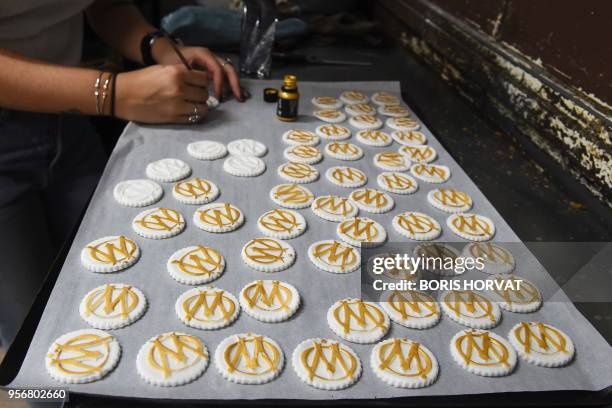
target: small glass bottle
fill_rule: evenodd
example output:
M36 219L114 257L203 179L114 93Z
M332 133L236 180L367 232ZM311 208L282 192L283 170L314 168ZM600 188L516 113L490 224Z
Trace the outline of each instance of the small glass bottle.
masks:
M279 120L289 122L296 121L298 117L298 110L299 94L297 86L297 78L293 75L284 75L284 81L278 96L277 109L277 116Z

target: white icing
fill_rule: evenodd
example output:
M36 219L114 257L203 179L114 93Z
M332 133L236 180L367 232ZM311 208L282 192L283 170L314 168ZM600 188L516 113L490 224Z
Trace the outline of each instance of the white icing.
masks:
M190 167L183 161L179 159L169 158L168 158L148 163L146 170L147 177L160 182L168 182L177 181L186 177L191 173Z
M227 148L231 155L241 155L261 157L267 152L267 147L260 142L252 139L239 139L228 143Z
M116 185L113 191L114 198L119 203L126 206L132 206L136 207L149 205L154 203L162 197L163 193L161 186L154 181L145 179L125 180Z
M225 160L223 166L224 170L228 173L236 176L251 177L260 175L265 171L266 167L264 161L259 158L251 156L231 156Z
M204 160L212 160L220 158L227 154L227 149L224 144L218 142L207 140L202 140L188 144L187 149L188 154L197 159Z

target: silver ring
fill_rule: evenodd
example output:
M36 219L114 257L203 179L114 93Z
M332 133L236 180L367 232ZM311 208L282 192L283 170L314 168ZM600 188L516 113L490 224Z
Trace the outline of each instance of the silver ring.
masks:
M193 114L192 114L188 117L188 121L193 124L198 123L202 120L202 115L199 114L198 105L197 103L193 103L194 107Z
M226 58L224 59L219 61L220 64L223 69L228 64L233 66L233 62L230 58Z

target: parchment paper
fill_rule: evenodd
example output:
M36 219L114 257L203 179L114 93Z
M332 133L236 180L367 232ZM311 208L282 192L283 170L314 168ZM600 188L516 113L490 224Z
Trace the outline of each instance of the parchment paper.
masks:
M359 354L365 371L356 385L344 390L331 392L315 389L302 383L288 363L279 378L265 385L239 385L225 381L211 362L203 377L185 386L166 388L148 385L137 374L135 360L140 346L152 336L172 330L190 333L203 339L211 355L220 341L228 335L249 331L270 336L281 344L288 362L295 346L306 338L319 337L337 338L327 325L325 317L328 307L339 298L359 295L359 272L343 275L329 274L314 267L307 257L307 248L315 240L335 238L336 224L317 217L308 209L298 210L308 221L308 232L288 242L297 250L297 261L290 269L271 275L249 269L240 259L240 249L247 240L260 235L255 222L262 213L275 207L268 195L271 188L282 182L275 169L284 161L282 153L287 146L280 139L284 131L296 127L314 130L321 122L312 117L311 97L324 95L337 96L344 90L355 89L370 94L381 89L399 95L399 83L392 82L300 83L302 117L295 124L279 122L274 115L275 105L263 103L260 96L264 87L280 85L269 81L244 81L255 97L244 105L233 101L223 104L200 126L141 126L132 123L127 126L112 155L67 257L22 367L11 387L65 387L69 390L83 393L150 398L230 399L286 398L295 399L377 398L424 395L445 395L521 391L566 390L599 390L612 385L612 349L571 303L561 301L547 304L536 313L524 315L504 311L502 323L492 330L503 336L521 319L546 322L558 327L571 336L577 348L576 358L568 367L555 369L541 368L521 361L513 375L501 378L486 378L471 374L459 367L449 355L449 341L454 334L464 328L444 316L440 324L428 330L412 330L393 324L389 336L404 336L421 342L431 349L441 363L440 376L435 384L424 389L408 390L394 388L381 382L370 369L370 352L373 346L346 343ZM290 321L274 324L261 323L243 313L233 325L217 331L202 331L185 326L175 315L174 306L177 297L191 287L175 282L166 271L166 260L176 249L202 243L220 250L227 262L226 272L213 284L237 295L245 284L256 279L274 278L289 282L299 289L304 304ZM131 219L143 209L123 207L114 201L112 191L115 184L125 179L144 178L146 163L166 157L181 158L193 168L193 175L213 180L221 189L219 200L234 203L245 213L246 223L239 230L224 234L206 233L193 225L192 216L197 207L178 203L171 195L172 184L164 184L164 197L157 205L178 209L186 218L187 226L184 232L170 239L152 240L139 237L131 230ZM121 344L123 353L117 368L102 381L82 385L64 385L52 380L45 371L44 356L53 340L66 332L89 327L79 316L78 305L88 290L106 283L127 283L140 288L149 299L149 307L142 319L126 328L111 331ZM223 160L199 161L187 155L186 147L189 142L205 139L227 142L244 137L257 139L267 145L269 152L264 158L268 169L257 178L235 178L222 170ZM100 236L123 234L135 240L142 250L142 257L134 266L116 274L96 274L83 269L78 256L84 245ZM496 241L519 241L517 237L488 201L423 124L421 129L440 156L436 162L450 167L453 176L444 186L458 188L470 194L475 204L473 211L492 218L497 228ZM422 211L435 217L444 228L440 240L463 241L451 233L445 225L446 214L431 207L426 200L427 191L441 186L419 181L418 193L405 196L393 195L397 205L390 213L379 215L367 215L384 224L391 241L406 241L391 228L391 217L405 210ZM348 163L326 157L316 167L321 175L319 180L306 186L317 195L328 193L347 195L351 190L332 185L323 175L330 166L345 164L365 170L369 178L367 186L377 188L376 175L380 172L372 163L375 152L398 149L397 142L386 148L367 147L353 139L367 153L361 160ZM517 259L520 275L533 280L533 273L523 259Z

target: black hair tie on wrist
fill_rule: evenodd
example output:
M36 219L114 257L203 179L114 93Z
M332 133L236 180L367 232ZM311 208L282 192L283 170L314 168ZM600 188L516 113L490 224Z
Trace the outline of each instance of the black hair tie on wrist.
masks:
M113 72L111 80L111 98L110 111L110 115L111 117L115 117L116 94L116 81L118 74Z

